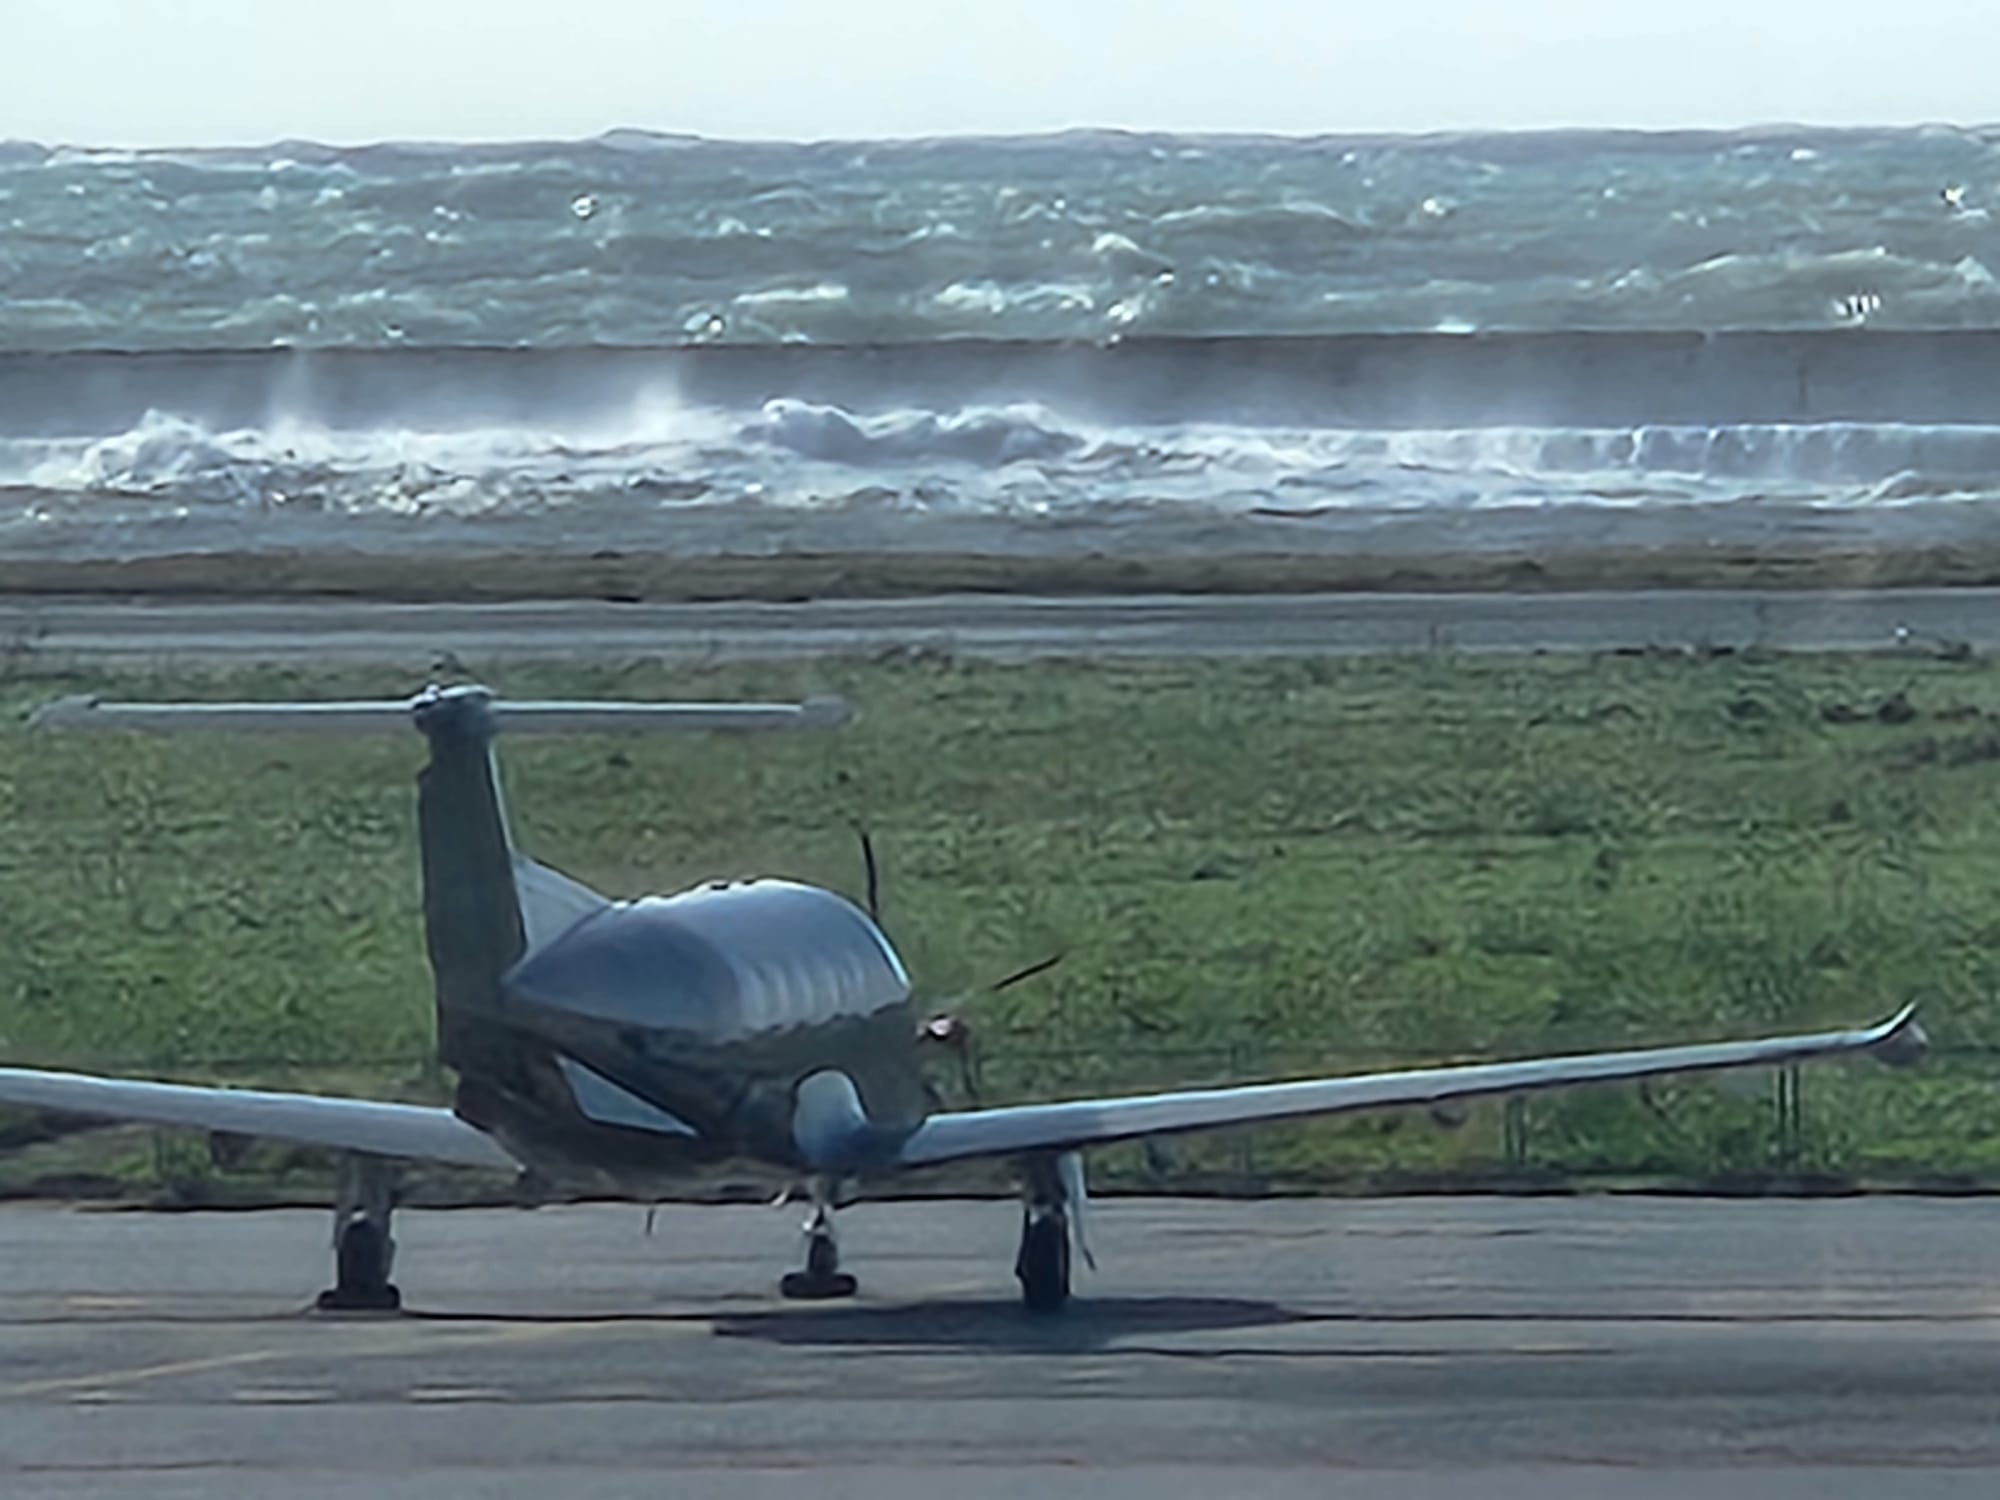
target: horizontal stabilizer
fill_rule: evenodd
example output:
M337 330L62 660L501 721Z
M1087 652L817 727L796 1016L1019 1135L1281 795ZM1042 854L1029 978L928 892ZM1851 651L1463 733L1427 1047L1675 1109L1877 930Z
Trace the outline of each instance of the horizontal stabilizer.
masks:
M115 702L88 696L65 697L42 706L30 717L30 728L97 729L151 732L188 731L251 731L369 733L406 726L430 698L421 695L409 700L341 700L306 702ZM505 733L574 733L812 729L837 727L851 719L851 708L838 697L818 697L798 704L532 700L492 699L492 726Z

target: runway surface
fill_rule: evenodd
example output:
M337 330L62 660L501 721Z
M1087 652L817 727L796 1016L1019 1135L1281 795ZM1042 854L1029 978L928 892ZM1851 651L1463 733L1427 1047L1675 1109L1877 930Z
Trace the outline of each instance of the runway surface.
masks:
M864 1204L843 1214L846 1256L864 1291L853 1304L785 1305L770 1287L797 1245L792 1209L665 1207L649 1237L641 1207L403 1213L399 1273L412 1313L390 1318L324 1318L301 1311L327 1273L327 1216L295 1212L167 1215L0 1208L0 1493L15 1496L584 1497L636 1494L999 1495L1347 1495L1537 1497L1993 1495L2000 1476L2000 1205L1979 1201L1432 1200L1238 1203L1126 1200L1095 1205L1096 1273L1063 1319L1033 1320L1017 1309L1010 1272L1018 1209L1008 1202Z
M359 602L179 603L0 598L0 650L51 661L90 660L142 663L276 659L397 663L425 667L443 652L472 660L538 657L662 657L680 660L859 654L909 647L1000 658L1069 655L1302 654L1445 650L1488 651L1768 645L1780 649L1888 649L1903 641L1922 649L1946 642L2000 646L2000 589L1864 591L1654 591L1518 594L1171 596L1044 598L991 595L898 600L704 604L531 603L502 605L417 605Z

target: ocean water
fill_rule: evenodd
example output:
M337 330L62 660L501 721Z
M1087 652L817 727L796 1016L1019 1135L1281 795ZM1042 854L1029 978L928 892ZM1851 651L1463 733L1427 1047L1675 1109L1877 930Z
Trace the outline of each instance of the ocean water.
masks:
M1619 526L1800 528L1826 516L1919 532L1949 510L1959 531L1999 489L2000 133L1927 130L1284 140L1083 134L1022 140L760 146L621 133L584 143L127 153L0 144L0 550L46 557L335 545L746 549L1268 545L1273 518L1296 544L1318 519L1437 517L1441 547L1479 537L1483 518L1574 515L1599 538Z

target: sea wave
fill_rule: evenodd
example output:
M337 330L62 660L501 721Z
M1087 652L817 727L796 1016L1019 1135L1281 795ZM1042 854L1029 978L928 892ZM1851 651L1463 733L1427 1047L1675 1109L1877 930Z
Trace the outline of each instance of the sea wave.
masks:
M229 152L98 152L0 144L0 554L453 545L505 535L513 546L658 550L1239 548L1428 529L1441 548L1497 536L1703 537L1726 516L1734 534L1916 524L1967 536L2000 497L2000 134L1936 129L1273 140L1084 133L1036 140L787 145L704 142L621 133L577 144L340 148L296 142Z
M2000 317L2000 227L1993 223L2000 145L1989 131L1924 130L1223 140L1094 132L1038 139L794 145L693 141L625 134L574 143L339 149L294 142L230 152L104 152L0 146L0 349L628 344L876 340L910 342L971 334L1009 340L1576 328L1765 329L1988 327Z
M1120 426L1033 404L863 411L784 398L746 412L659 398L555 425L333 426L294 414L260 426L218 429L167 411L150 411L129 429L90 437L17 437L0 443L0 544L180 517L251 526L264 546L320 534L323 517L347 517L346 545L366 545L373 526L423 519L434 525L560 516L569 534L602 546L657 545L696 512L726 512L763 530L761 545L784 545L785 516L844 516L864 531L892 519L905 531L939 518L1009 520L1026 525L1119 524L1131 546L1145 546L1149 526L1339 514L1460 516L1541 507L1678 510L1778 503L1795 509L1882 508L1919 500L1988 503L2000 496L2000 426L1871 423L1365 429L1191 422Z

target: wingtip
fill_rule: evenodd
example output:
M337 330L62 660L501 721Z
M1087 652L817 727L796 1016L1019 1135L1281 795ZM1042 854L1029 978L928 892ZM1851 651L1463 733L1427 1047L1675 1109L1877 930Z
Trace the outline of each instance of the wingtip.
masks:
M1916 1063L1929 1052L1929 1037L1916 1019L1918 1004L1911 1001L1873 1030L1875 1034L1868 1043L1868 1050L1879 1060L1894 1067Z
M58 698L44 704L32 711L27 720L27 727L31 730L58 728L87 719L100 701L95 695L77 694Z
M837 695L821 695L806 699L799 707L799 720L807 728L836 728L846 725L854 718L854 710L847 700Z

